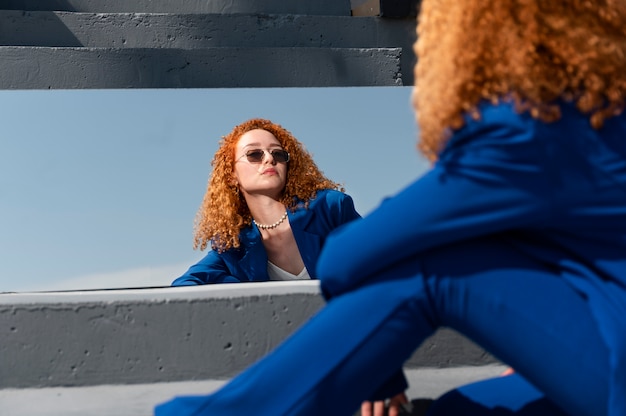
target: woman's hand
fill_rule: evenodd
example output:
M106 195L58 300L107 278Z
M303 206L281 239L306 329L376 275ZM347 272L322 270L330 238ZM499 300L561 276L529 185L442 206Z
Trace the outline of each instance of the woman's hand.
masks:
M363 402L361 406L361 416L400 416L401 412L409 402L406 394L402 392L389 399L388 402L382 401L371 402L367 401ZM385 408L388 407L388 413L385 415Z

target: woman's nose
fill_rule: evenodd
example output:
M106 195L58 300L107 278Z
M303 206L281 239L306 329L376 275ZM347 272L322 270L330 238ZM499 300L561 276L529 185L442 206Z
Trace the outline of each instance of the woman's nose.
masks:
M275 166L276 162L273 155L272 154L269 150L264 150L263 149L264 153L263 163L269 163Z

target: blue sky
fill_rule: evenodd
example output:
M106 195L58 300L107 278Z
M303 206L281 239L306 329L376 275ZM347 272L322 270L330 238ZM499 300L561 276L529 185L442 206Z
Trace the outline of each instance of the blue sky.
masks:
M0 91L0 115L2 122L0 163L0 291L63 290L155 286L165 286L203 256L203 252L192 250L193 221L203 195L210 170L210 163L220 138L241 122L252 117L265 117L283 125L302 141L326 175L343 184L363 215L377 206L381 199L394 194L424 172L428 164L416 151L417 132L410 103L411 87L209 89Z

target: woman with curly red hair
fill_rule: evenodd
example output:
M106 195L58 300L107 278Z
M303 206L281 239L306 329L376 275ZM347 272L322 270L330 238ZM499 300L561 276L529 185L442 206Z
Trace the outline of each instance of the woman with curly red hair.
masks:
M401 368L417 347L439 327L450 327L460 332L515 369L516 373L460 387L433 401L427 415L547 415L626 416L626 111L626 2L618 0L422 0L419 18L414 105L420 130L419 148L434 162L431 170L361 220L344 227L328 239L316 267L328 305L268 356L207 398L179 398L157 408L156 415L350 415L362 400L393 397L407 388Z
M173 282L173 286L235 282L252 282L274 280L295 280L316 278L316 262L327 235L338 226L360 217L356 211L351 197L344 193L341 186L325 177L303 146L289 131L269 120L256 118L241 123L222 139L212 162L212 171L204 198L196 219L194 248L212 248L205 257Z

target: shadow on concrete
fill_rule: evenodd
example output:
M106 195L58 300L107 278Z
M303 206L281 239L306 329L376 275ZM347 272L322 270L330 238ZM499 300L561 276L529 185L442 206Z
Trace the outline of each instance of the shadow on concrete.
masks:
M79 47L84 46L73 33L59 17L56 13L49 11L38 12L6 10L1 10L0 15L3 24L0 27L0 45L5 46L27 46L50 47Z
M44 1L38 0L6 0L0 3L1 8L5 10L43 11L77 11L75 7L70 4L67 0L48 0Z

